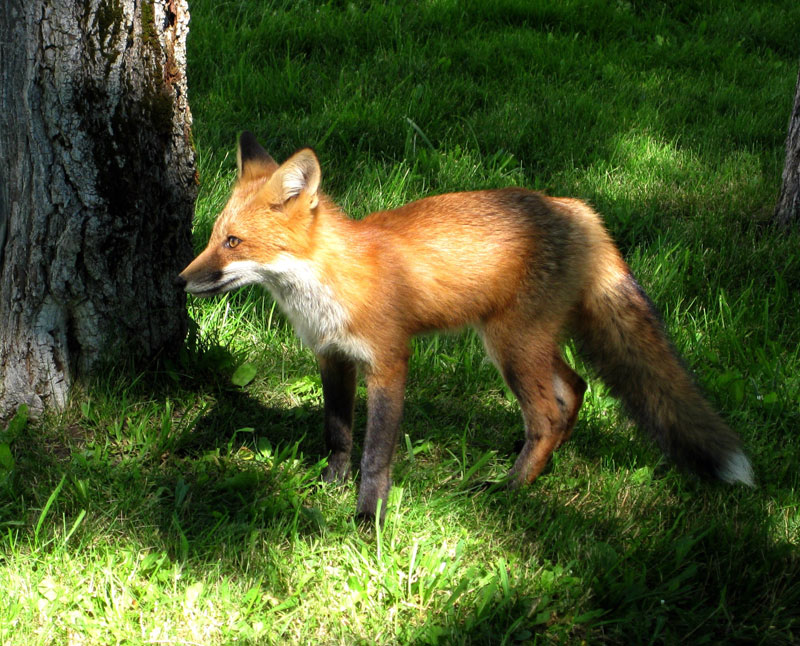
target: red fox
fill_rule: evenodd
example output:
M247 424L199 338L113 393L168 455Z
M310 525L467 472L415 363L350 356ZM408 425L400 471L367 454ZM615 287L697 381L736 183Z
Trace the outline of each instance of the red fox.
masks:
M587 385L563 360L558 343L569 336L638 423L676 463L696 473L753 486L752 469L738 438L704 400L670 343L651 302L635 280L596 212L578 199L551 197L519 187L431 196L393 210L376 212L359 221L348 218L320 191L321 169L314 151L303 148L279 166L249 132L241 134L238 149L238 178L229 201L216 221L207 248L180 274L178 281L189 293L208 297L254 283L265 285L285 312L302 341L316 353L321 372L324 401L324 435L329 457L324 478L333 481L349 476L357 369L362 369L367 387L367 425L361 463L357 514L373 519L380 499L385 510L404 397L410 338L421 332L472 325L482 337L488 353L519 402L524 420L525 442L509 475L512 486L529 483L539 475L554 450L570 435Z

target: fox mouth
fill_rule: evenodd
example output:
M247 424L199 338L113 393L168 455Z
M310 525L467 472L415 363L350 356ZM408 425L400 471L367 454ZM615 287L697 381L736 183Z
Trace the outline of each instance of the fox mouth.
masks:
M185 291L198 297L205 298L231 291L239 286L239 280L235 277L231 277L226 280L222 280L222 282L218 279L208 283L196 285L187 284Z
M187 287L186 292L191 294L196 297L203 298L207 298L222 293L226 290L216 288L202 289L188 289Z

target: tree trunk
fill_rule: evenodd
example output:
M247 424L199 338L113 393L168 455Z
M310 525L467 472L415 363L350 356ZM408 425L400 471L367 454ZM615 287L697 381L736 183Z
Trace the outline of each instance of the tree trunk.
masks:
M773 218L775 224L784 228L797 227L800 222L800 72L797 81L796 90L786 143L786 157L782 180L782 187Z
M185 47L189 18L186 0L85 0L77 3L46 0L0 0L0 265L0 419L24 402L35 412L63 406L74 379L89 375L111 357L148 357L181 344L187 323L183 292L173 285L173 278L191 258L190 232L196 186L185 70Z

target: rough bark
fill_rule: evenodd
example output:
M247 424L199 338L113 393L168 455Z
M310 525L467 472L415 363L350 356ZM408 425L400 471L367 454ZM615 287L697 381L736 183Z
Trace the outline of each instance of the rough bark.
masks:
M782 185L780 194L773 217L773 221L776 225L786 228L797 227L800 222L800 72L798 76L796 90L786 143L786 157L782 180Z
M185 0L84 0L80 2L52 2L48 0L0 0L0 383L0 419L24 402L35 412L63 406L74 380L93 373L111 357L132 356L143 358L180 345L187 329L184 295L171 281L191 257L190 231L196 183L185 72L185 47L189 16Z

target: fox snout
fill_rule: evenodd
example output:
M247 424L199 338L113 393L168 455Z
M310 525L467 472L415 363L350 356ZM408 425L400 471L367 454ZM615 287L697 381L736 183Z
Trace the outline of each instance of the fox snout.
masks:
M199 297L208 297L223 293L254 282L258 282L258 277L241 271L240 263L230 263L221 269L212 264L213 258L209 258L208 248L179 274L174 279L175 286L182 288L187 292Z

